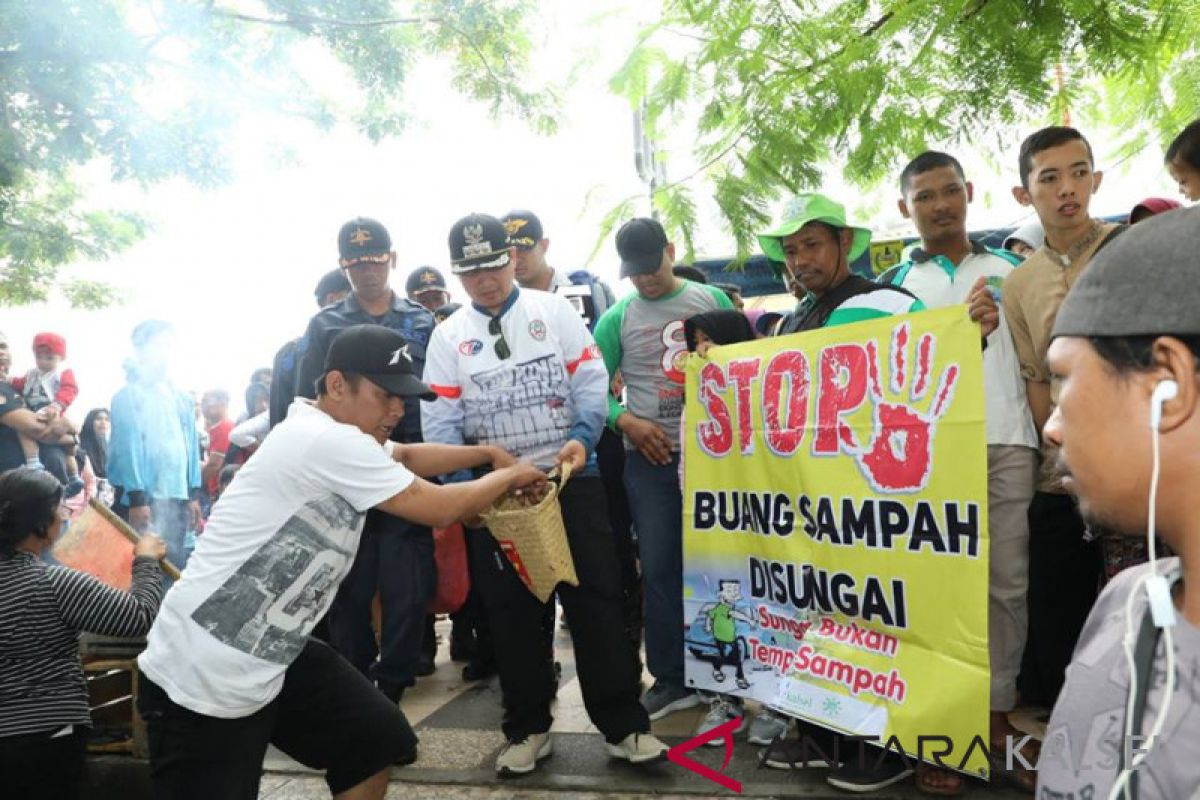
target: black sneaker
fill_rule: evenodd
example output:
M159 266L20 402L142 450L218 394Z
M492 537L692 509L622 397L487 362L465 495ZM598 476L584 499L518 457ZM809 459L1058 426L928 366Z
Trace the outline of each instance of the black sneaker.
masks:
M845 763L826 778L831 786L848 792L863 793L878 791L897 783L912 775L914 771L912 764L893 753L889 753L881 757L879 753L868 752L861 760L857 753L853 756L845 759Z
M462 679L466 682L473 682L487 679L496 673L496 668L494 664L473 660L466 665L462 671Z
M436 671L436 667L434 657L426 654L422 654L417 663L415 670L415 675L419 677L426 677L432 675Z
M469 631L466 633L458 633L452 632L450 642L450 657L452 662L460 663L469 661L476 656L476 646L475 637Z
M787 730L763 749L760 764L769 768L785 770L812 768L837 768L846 756L841 750L844 743L839 735L833 731L798 720L796 727L796 738L787 738Z

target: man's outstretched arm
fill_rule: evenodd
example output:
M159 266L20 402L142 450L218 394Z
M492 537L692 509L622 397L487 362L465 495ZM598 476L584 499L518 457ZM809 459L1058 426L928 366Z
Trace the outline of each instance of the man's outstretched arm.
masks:
M519 463L492 472L478 479L441 486L416 477L407 488L376 506L380 510L413 522L434 527L447 527L457 522L476 517L502 495L528 488L535 490L546 483L546 475L531 464Z

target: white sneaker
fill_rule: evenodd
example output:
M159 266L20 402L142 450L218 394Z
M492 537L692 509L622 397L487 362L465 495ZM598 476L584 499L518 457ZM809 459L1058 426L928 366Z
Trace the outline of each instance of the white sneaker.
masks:
M623 759L633 764L648 764L662 761L667 758L668 746L650 733L632 733L616 745L606 744L610 757Z
M764 706L751 723L747 741L753 745L768 745L780 737L786 735L792 728L792 719L777 713Z
M715 695L710 702L709 712L699 721L694 736L700 736L729 721L740 717L741 721L733 732L738 735L747 728L744 709L741 703L736 701L725 695ZM720 737L707 741L706 745L712 747L719 747L724 745L724 739Z
M552 745L549 733L531 734L523 740L507 743L496 759L495 768L499 777L509 777L528 774L536 769L538 761L552 754Z

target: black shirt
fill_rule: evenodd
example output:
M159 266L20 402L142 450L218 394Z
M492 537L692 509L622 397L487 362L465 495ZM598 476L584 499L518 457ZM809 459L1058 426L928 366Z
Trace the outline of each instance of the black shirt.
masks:
M0 472L25 466L25 456L16 430L5 423L4 417L14 410L26 408L23 398L7 381L0 381ZM66 482L65 451L60 447L43 444L39 444L40 459L47 470L62 482Z

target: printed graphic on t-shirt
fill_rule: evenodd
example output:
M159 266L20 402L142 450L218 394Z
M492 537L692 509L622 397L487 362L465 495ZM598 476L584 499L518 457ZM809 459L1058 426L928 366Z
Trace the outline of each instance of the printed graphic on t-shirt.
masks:
M688 354L684 324L683 320L673 320L661 329L661 339L664 349L661 360L661 365L664 373L669 380L678 384L684 384L686 379L684 371ZM680 394L682 398L682 389Z
M683 412L684 402L684 392L682 388L678 389L671 388L658 390L658 418L677 418L681 416Z
M518 456L528 456L542 446L562 442L571 426L571 410L567 399L562 392L567 376L560 358L553 353L516 364L506 364L472 375L471 380L480 390L479 396L464 399L464 430L470 441L498 444Z
M274 663L289 665L299 654L308 635L332 600L331 595L353 559L353 551L337 542L353 541L364 516L339 496L331 496L309 502L283 524L280 529L221 586L192 612L192 619L221 642L250 655Z

